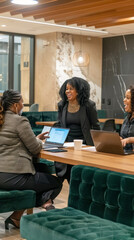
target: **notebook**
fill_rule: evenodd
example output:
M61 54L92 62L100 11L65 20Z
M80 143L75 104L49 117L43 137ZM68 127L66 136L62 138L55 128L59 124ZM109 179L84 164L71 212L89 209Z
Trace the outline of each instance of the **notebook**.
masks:
M45 149L57 147L63 147L63 145L66 139L70 129L66 128L59 128L51 127L49 134L49 138L47 138L43 147L43 149Z
M134 154L134 151L132 150L130 151L129 149L128 151L124 149L121 143L120 137L118 133L116 132L105 131L95 130L91 130L91 134L96 150L96 151L101 152L117 154L123 155L130 154Z

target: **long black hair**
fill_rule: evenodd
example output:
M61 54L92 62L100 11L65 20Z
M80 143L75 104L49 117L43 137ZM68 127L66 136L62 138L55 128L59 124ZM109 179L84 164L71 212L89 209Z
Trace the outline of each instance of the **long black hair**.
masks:
M129 89L130 89L131 95L131 111L133 114L134 110L134 85L131 85Z
M18 103L21 99L22 98L21 94L17 91L13 90L6 90L5 92L4 90L3 96L0 97L0 124L1 126L4 122L4 115L6 111L10 109L10 108L14 103Z
M63 102L63 105L65 105L67 101L67 97L65 93L66 89L66 85L69 84L74 88L75 88L78 94L77 97L78 102L80 105L84 105L87 101L88 102L90 95L90 87L89 83L85 80L81 78L77 77L72 77L74 78L68 79L66 80L61 87L59 91L59 94Z

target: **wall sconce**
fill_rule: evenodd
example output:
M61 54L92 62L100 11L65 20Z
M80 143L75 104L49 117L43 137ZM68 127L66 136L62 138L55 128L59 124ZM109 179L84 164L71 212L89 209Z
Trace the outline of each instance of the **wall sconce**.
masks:
M80 50L80 51L74 53L73 60L73 64L78 67L84 67L88 66L89 62L89 55L87 53Z

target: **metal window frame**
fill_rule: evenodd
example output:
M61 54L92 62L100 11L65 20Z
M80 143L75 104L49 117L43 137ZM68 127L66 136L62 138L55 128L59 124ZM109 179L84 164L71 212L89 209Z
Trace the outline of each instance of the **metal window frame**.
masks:
M24 37L29 37L30 39L30 78L29 85L30 83L29 90L29 104L27 103L23 105L30 106L34 103L34 91L35 73L35 36L33 35L22 34L16 33L6 32L0 31L0 35L1 34L9 35L9 53L8 76L8 89L14 89L14 38L15 36Z

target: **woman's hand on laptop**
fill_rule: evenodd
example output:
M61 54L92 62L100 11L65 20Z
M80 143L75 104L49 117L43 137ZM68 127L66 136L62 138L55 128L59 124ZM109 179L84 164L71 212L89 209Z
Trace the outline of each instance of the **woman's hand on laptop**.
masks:
M46 140L44 139L49 138L48 133L50 132L46 132L42 133L36 136L38 138L41 140Z
M133 144L134 142L134 137L129 137L121 140L123 147L127 146L125 145L130 143Z

